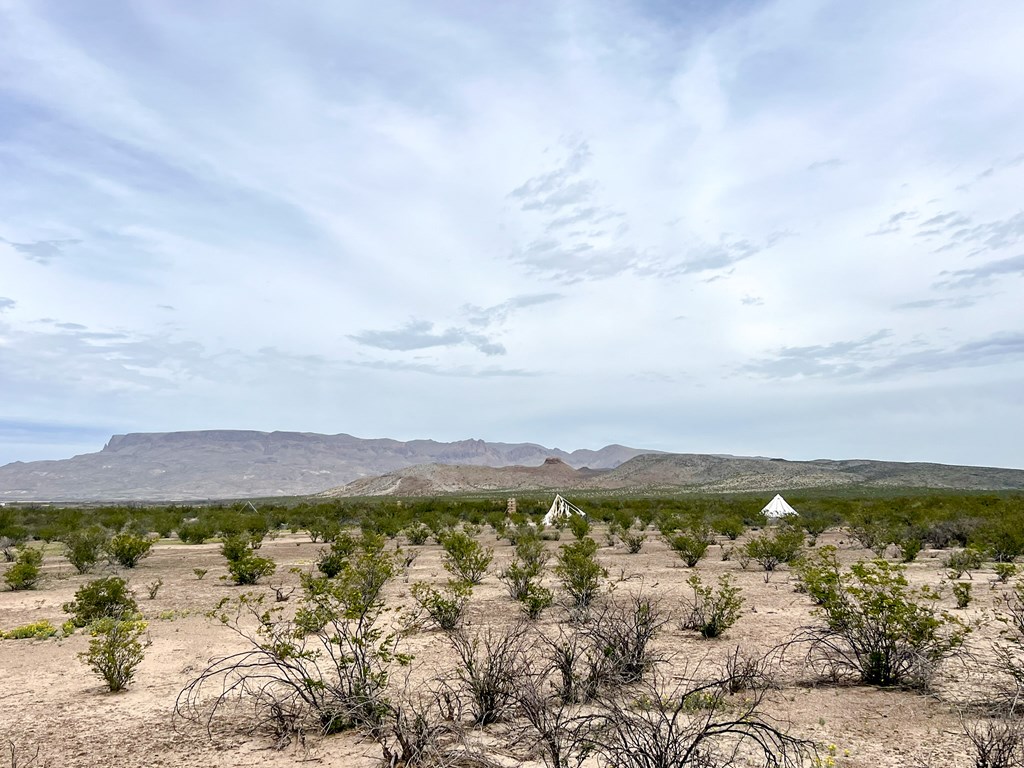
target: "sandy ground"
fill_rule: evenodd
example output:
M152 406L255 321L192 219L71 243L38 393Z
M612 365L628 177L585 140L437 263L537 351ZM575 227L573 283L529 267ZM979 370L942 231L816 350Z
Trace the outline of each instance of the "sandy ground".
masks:
M278 766L304 764L371 766L379 762L379 747L349 734L310 739L277 751L268 735L246 733L244 719L224 722L212 739L205 731L172 718L175 699L184 685L211 659L243 648L238 636L205 615L223 598L245 591L220 579L227 572L217 544L189 546L162 541L137 568L120 574L129 579L149 624L150 645L129 691L109 694L77 656L88 644L83 631L65 639L0 641L0 745L13 741L17 766ZM771 694L765 711L788 725L792 734L836 747L836 765L851 768L879 768L934 765L968 766L974 763L949 699L969 670L961 665L948 671L937 695L849 686L811 685L800 654L788 655L784 673L785 686ZM719 658L737 646L750 650L770 648L813 620L809 598L796 592L789 572L780 570L766 584L755 564L743 571L735 560L724 561L716 544L696 569L706 581L726 572L734 576L746 602L740 620L721 640L705 641L678 628L690 573L653 533L641 553L629 556L622 547L599 549L599 557L620 591L642 588L674 616L657 645L678 667L704 657ZM0 630L46 619L58 626L66 619L60 608L82 584L112 569L81 577L53 550L47 550L44 580L36 591L0 592ZM511 558L512 547L485 534L482 539L496 550L490 574L473 594L472 621L476 626L512 621L518 612L493 574ZM261 552L279 563L273 583L298 584L290 567L310 568L322 546L300 536L285 536L265 543ZM413 679L441 673L452 663L441 633L423 631L404 640L403 650L414 654ZM990 571L974 574L975 603L957 614L972 622L990 616L1006 586L993 584ZM427 544L410 570L410 581L445 581L438 546ZM944 575L938 553L925 551L907 571L912 583L937 585ZM820 542L840 544L844 563L871 556L839 534L826 534ZM400 578L388 586L389 603L409 604L408 584ZM982 649L998 630L991 621L973 635L972 644ZM562 619L554 608L539 623L549 631ZM146 584L164 580L155 600L147 599ZM11 764L10 754L0 752L0 767ZM209 569L203 580L196 579L194 568ZM944 605L953 608L947 588Z

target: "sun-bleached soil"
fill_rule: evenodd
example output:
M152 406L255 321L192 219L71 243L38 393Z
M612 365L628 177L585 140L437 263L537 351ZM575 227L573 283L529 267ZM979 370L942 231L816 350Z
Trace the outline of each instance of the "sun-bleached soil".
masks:
M351 734L315 737L279 750L266 733L247 733L244 710L218 724L212 737L203 729L173 717L176 696L214 658L244 649L239 636L205 615L223 599L246 591L219 578L227 573L217 543L190 546L162 540L136 569L119 573L130 581L149 624L147 653L129 690L111 695L78 657L89 641L83 630L63 639L0 641L0 746L14 744L16 766L291 766L295 765L372 766L380 762L379 746ZM786 654L778 689L769 694L764 711L787 725L791 734L835 747L835 765L850 768L974 765L952 701L962 699L974 662L954 663L944 669L934 694L814 683L799 651ZM755 563L744 571L734 559L722 560L722 545L713 545L695 570L708 582L728 572L741 588L745 606L738 622L723 638L708 642L678 628L688 594L689 571L652 531L641 553L629 556L623 547L602 547L597 553L618 593L642 589L674 617L658 639L658 650L669 657L668 669L716 661L738 646L748 651L770 649L815 620L809 598L797 592L789 570L779 570L766 584ZM45 578L36 591L0 592L0 630L46 619L59 627L66 617L60 608L82 584L112 569L79 576L51 546L44 562ZM488 533L480 538L496 552L488 577L473 592L470 627L515 623L519 612L494 574L511 559L512 546ZM972 634L971 644L981 656L1000 628L991 617L1008 585L996 584L990 571L979 571L972 580L975 599L969 608L956 612L947 585L942 604L969 622L990 619ZM323 545L294 534L266 541L260 553L279 563L272 585L297 586L299 577L290 568L310 569ZM410 677L413 681L444 674L454 666L451 651L440 632L423 630L403 639L402 650L415 656ZM401 576L387 587L388 604L411 606L410 584L417 581L445 582L439 546L423 545L406 582ZM945 577L940 553L925 550L906 572L912 584L937 586ZM492 753L504 763L542 765L503 740L501 727L478 737L494 745ZM819 542L837 544L844 564L872 556L840 533L828 533ZM549 631L565 618L556 607L543 615L538 628ZM164 581L155 599L147 599L146 584ZM10 753L1 752L0 767L11 764ZM200 581L194 572L196 568L209 569ZM603 531L593 535L603 545Z

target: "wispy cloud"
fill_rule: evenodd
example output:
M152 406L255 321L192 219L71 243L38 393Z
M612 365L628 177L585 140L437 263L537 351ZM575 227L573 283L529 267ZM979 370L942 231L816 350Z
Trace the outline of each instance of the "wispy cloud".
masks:
M983 284L988 284L1001 277L1024 276L1024 254L1015 257L990 261L975 267L951 271L945 271L940 273L947 278L937 283L935 287L948 288L963 288L972 287Z
M433 322L412 320L399 328L387 330L366 330L348 337L362 345L392 351L408 351L439 347L448 347L466 344L473 347L487 355L503 355L506 351L502 345L493 341L485 335L459 328L450 328L435 332Z

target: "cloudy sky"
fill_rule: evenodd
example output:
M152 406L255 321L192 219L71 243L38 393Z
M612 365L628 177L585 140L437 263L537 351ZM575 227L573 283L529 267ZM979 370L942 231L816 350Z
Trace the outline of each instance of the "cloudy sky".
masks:
M1024 5L1018 0L849 3L843 0L502 2L265 2L0 0L0 462L63 457L99 449L111 433L217 428L300 430L374 437L533 441L570 450L615 442L654 449L813 458L877 458L1024 467Z

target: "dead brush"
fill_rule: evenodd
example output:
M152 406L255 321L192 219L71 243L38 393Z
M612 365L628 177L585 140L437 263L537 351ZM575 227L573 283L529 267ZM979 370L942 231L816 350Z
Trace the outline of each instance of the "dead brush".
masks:
M487 725L507 719L512 713L526 670L529 643L525 624L519 623L501 630L489 628L471 637L463 629L451 632L448 637L457 657L456 682L454 688L449 682L442 683L458 696L465 699L474 725Z

